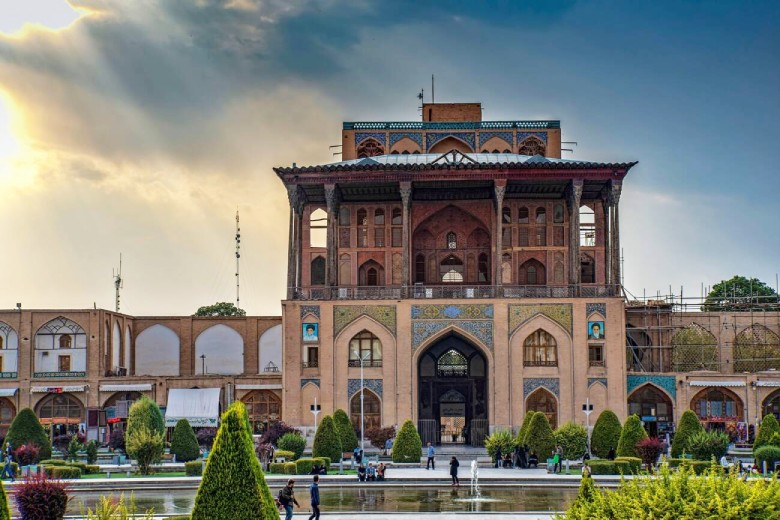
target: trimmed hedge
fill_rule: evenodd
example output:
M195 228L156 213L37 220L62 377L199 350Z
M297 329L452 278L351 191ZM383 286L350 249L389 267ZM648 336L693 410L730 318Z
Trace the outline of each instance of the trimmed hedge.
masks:
M62 465L54 466L44 467L44 471L47 477L54 479L76 479L81 478L82 472L80 468L72 466Z
M626 463L627 467L629 473L635 474L639 473L642 467L642 459L637 457L618 457L615 459L615 463Z
M591 452L595 455L602 458L606 458L611 450L617 451L617 448L622 430L621 424L615 413L606 408L599 416L594 426L591 436Z
M295 453L291 451L287 450L275 450L274 453L274 458L281 457L291 460L295 458Z
M333 421L340 438L343 452L352 451L359 446L357 435L349 417L343 409L337 409L333 415ZM385 446L377 446L377 448L383 449Z
M771 444L772 438L775 433L780 433L780 425L773 414L767 414L763 419L759 427L758 433L757 433L753 447L754 453L761 447Z
M96 474L100 473L100 469L99 465L92 465L81 462L68 462L63 460L57 459L48 459L46 460L42 460L39 464L46 467L57 466L67 466L79 468L83 474Z
M767 461L767 470L773 473L775 463L780 461L780 447L769 445L761 447L755 451L755 456L756 462L761 471L763 470L763 462Z
M332 461L330 457L313 457L313 459L317 459L321 461L321 464L325 464L327 468L330 468Z
M280 449L293 452L293 460L299 459L302 455L306 446L306 440L300 433L287 433L278 439L277 444Z
M296 463L294 462L289 462L284 464L284 473L290 475L296 475Z
M310 473L312 468L315 463L319 464L321 459L303 458L295 461L297 475L305 475Z
M631 474L631 462L624 460L617 460L612 461L600 459L596 460L591 460L586 463L590 467L592 475L614 475Z
M278 518L278 512L273 498L265 480L258 458L255 454L253 440L248 425L246 407L238 400L232 404L224 414L196 496L191 516L192 520L249 520Z
M33 444L39 448L38 460L51 458L52 448L49 437L32 409L28 408L23 408L15 417L12 422L5 439L5 445L11 443L13 451L26 444Z
M312 455L315 457L327 456L332 460L339 460L343 452L342 445L332 416L325 416L321 421L316 432L313 444Z
M194 430L186 419L181 419L177 422L172 435L170 452L176 456L177 462L185 462L197 460L200 455L200 448Z
M191 461L185 462L185 472L187 476L200 476L203 474L203 470L204 462L199 460L195 461Z
M409 463L419 463L422 456L422 442L416 428L411 420L406 420L399 431L393 446L392 455L393 462L400 463L408 462Z
M639 455L636 446L639 441L648 437L647 433L641 423L640 419L636 414L632 414L627 418L622 430L616 453L617 457L638 457Z
M283 474L285 471L285 467L286 463L271 463L269 467L269 472L275 474Z
M672 442L671 449L671 458L677 458L681 457L683 453L689 453L688 443L688 439L696 433L704 431L697 415L691 410L686 410L682 415Z
M553 431L546 416L543 412L535 412L529 425L524 442L524 444L529 446L529 450L537 455L540 462L543 462L550 458L555 447L555 441Z

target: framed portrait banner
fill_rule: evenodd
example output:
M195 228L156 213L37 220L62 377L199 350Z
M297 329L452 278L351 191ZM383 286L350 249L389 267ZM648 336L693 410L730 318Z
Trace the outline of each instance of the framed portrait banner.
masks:
M588 339L595 340L603 340L605 332L604 321L588 321Z
M302 334L304 342L317 342L319 339L319 334L318 323L302 323Z

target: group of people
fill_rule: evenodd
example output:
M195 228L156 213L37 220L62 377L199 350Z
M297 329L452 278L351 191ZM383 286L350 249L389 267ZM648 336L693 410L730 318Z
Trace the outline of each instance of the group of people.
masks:
M500 447L496 451L494 462L496 468L515 468L522 469L538 467L538 455L526 445L516 446L512 452L502 453Z
M358 468L357 476L359 481L385 481L385 474L387 467L382 461L376 466L374 466L373 462L369 462L368 466L366 466L361 463Z

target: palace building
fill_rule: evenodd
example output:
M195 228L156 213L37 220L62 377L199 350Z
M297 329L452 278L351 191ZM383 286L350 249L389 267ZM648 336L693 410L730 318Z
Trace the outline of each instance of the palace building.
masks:
M122 428L130 403L146 394L164 408L168 425L186 417L195 426L215 426L221 410L234 399L246 402L256 434L278 419L310 432L319 416L346 409L356 427L392 426L412 418L425 442L481 445L487 433L499 428L518 428L528 410L543 411L554 427L568 421L589 424L607 407L622 417L638 413L652 435L670 432L684 410L692 409L709 425L742 437L766 413L780 414L780 317L777 300L708 309L674 297L637 301L627 298L620 284L620 194L634 164L562 159L560 121L482 121L481 104L423 104L423 121L343 123L342 161L323 165L274 168L286 188L290 205L287 289L280 317L203 318L185 317L135 317L104 310L0 310L0 435L20 408L32 407L53 435L85 428L89 437L105 440L112 429ZM592 417L582 411L592 405Z

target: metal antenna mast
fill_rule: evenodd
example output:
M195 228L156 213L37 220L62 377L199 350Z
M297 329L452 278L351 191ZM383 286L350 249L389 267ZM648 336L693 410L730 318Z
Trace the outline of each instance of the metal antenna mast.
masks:
M236 307L240 309L240 275L239 277L240 269L240 233L239 212L237 208L236 217L236 236L235 234L236 249L235 253L236 259Z
M115 291L115 311L119 313L120 307L120 291L123 287L123 279L121 274L122 266L122 256L120 252L119 266L118 271L112 270L113 277L114 281Z

